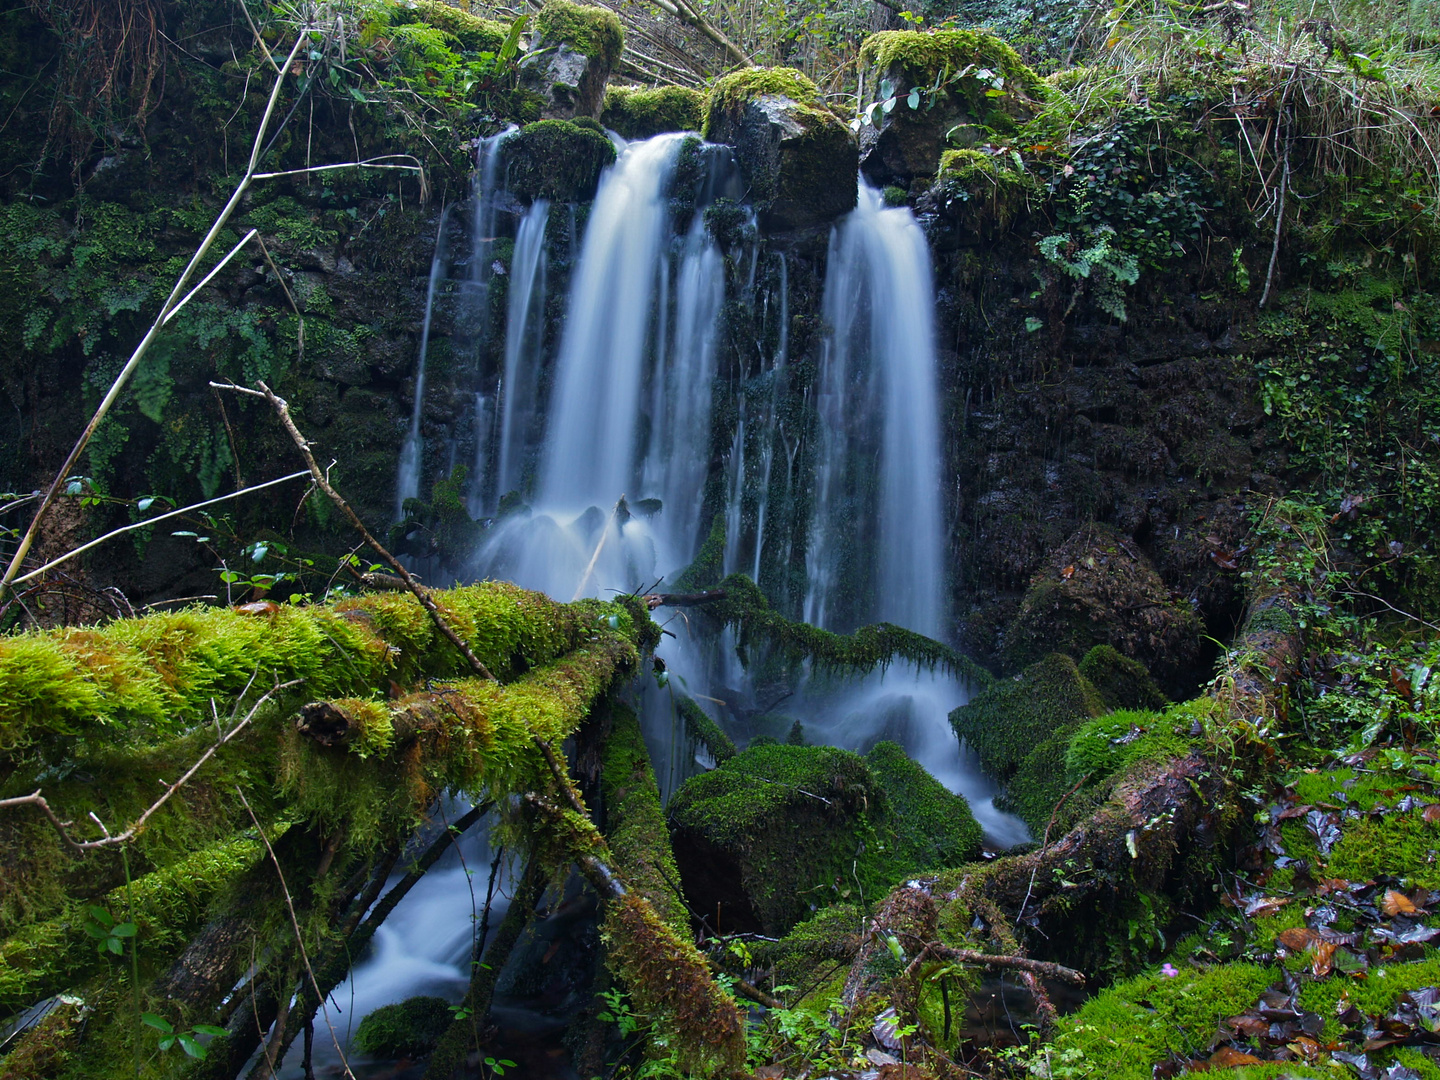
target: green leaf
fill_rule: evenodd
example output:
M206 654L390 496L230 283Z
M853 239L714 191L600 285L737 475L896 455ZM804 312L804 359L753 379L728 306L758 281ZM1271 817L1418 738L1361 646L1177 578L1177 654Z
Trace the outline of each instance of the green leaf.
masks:
M139 511L146 511L152 506L155 501L155 496L147 496L137 501L136 506Z
M175 1043L177 1037L170 1035L159 1040L158 1046L161 1051L168 1051Z
M1044 325L1043 320L1031 316L1026 318L1025 325L1026 331L1032 333L1041 329Z
M918 88L912 88L906 99L910 109L914 110L918 109L920 102L920 92Z
M103 948L116 955L122 955L124 950L123 942L118 937L108 936L103 943Z
M110 931L110 934L116 937L126 938L135 936L137 932L136 924L132 922L127 922L115 925Z
M206 1055L206 1047L189 1034L179 1034L177 1038L182 1048L187 1055L196 1059L204 1059Z
M166 1034L172 1034L174 1030L173 1026L163 1018L154 1013L144 1012L141 1016L142 1023Z
M227 1029L215 1025L201 1024L197 1024L192 1028L196 1033L213 1037L221 1037L229 1035Z
M101 907L93 905L87 905L87 911L94 920L107 928L114 925L114 919L107 910Z

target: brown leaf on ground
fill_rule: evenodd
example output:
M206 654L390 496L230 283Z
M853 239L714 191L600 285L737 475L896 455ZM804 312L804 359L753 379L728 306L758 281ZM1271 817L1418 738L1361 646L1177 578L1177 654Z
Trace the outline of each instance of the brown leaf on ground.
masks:
M1333 969L1337 944L1333 942L1319 941L1314 944L1314 954L1311 961L1311 968L1313 976L1318 979L1324 978L1330 974Z
M1394 917L1400 915L1407 915L1416 914L1419 910L1405 894L1393 889L1387 889L1380 903L1381 908L1387 916Z
M1277 943L1294 952L1302 952L1319 942L1319 936L1314 930L1302 927L1286 929L1276 936Z
M1222 1046L1209 1058L1207 1063L1213 1068L1235 1068L1245 1065L1260 1064L1262 1059L1228 1046Z

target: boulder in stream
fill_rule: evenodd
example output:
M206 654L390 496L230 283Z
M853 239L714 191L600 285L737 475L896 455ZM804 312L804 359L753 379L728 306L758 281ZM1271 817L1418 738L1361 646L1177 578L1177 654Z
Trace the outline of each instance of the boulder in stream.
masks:
M528 125L505 140L503 151L508 191L517 197L527 201L543 198L558 202L586 201L594 197L601 173L616 157L614 146L602 132L588 126L595 122L587 119L583 125L562 120L542 120Z
M847 126L826 108L817 86L807 77L793 68L751 68L725 75L714 84L707 101L704 134L707 139L731 145L764 230L776 232L823 224L852 210L856 204L857 143Z
M718 932L755 931L777 936L818 909L837 902L866 904L909 875L961 863L979 854L981 831L963 798L948 791L893 743L880 743L866 757L838 748L771 744L752 747L683 785L668 804L675 854L687 898L695 910L719 921Z
M597 118L601 111L607 80L623 49L623 29L617 16L608 9L597 5L572 3L568 0L547 0L534 22L535 32L521 70L521 86L544 97L542 117L549 119Z

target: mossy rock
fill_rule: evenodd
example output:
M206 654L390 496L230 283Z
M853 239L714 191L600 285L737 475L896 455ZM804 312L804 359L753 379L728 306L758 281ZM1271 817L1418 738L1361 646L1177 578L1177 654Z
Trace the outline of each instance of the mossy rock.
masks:
M502 46L509 29L504 23L480 17L440 0L410 0L409 7L425 23L452 35L463 51L476 53L485 52L497 53ZM391 22L396 24L400 21L392 15Z
M508 189L519 198L530 200L543 198L558 202L579 202L593 199L602 171L615 160L614 146L604 134L578 124L560 120L543 120L527 125L505 142L502 150Z
M773 935L782 933L815 910L835 902L857 903L876 898L908 875L971 859L979 850L979 829L962 798L951 794L893 747L880 746L874 763L843 749L771 743L749 747L711 772L692 778L676 792L669 806L675 853L687 896L698 910L716 912L723 931L756 930Z
M1175 599L1146 555L1132 541L1114 528L1094 521L1079 528L1033 576L1018 611L1007 630L1004 657L1012 670L1030 663L1049 652L1058 651L1079 659L1097 645L1109 645L1146 666L1163 689L1177 698L1188 696L1201 677L1203 622L1187 602Z
M843 963L853 956L858 946L863 929L865 911L856 904L842 903L823 908L795 926L777 942L758 941L752 948L752 957L756 965L773 967L775 982L795 986L813 985L815 972L822 966L835 966Z
M1081 721L1104 714L1107 710L1098 690L1084 678L1074 660L1057 652L1034 664L1016 677L996 681L949 715L956 733L978 752L984 770L1002 783L1010 780L1028 756L1052 736L1075 727Z
M596 5L572 3L568 0L547 0L535 20L535 32L530 51L533 58L521 68L521 86L546 98L543 115L552 119L599 116L607 80L623 49L624 34L619 18L607 8Z
M365 1053L381 1058L415 1058L430 1053L453 1020L450 1004L441 998L432 996L416 996L399 1003L383 1006L366 1015L359 1023L354 1037L356 1045Z
M1046 90L1041 80L1009 45L985 30L944 30L936 31L886 31L872 35L861 47L861 62L871 67L868 82L874 103L885 88L896 98L891 110L876 109L869 112L873 122L861 128L862 170L875 184L934 175L945 146L970 145L1013 133L1017 122L1029 118L1036 101ZM921 100L911 108L911 90L918 91Z
M646 139L662 133L700 130L704 121L706 96L688 87L671 86L652 89L623 86L611 86L606 89L600 122L628 140Z
M1113 709L1160 710L1168 704L1168 699L1156 684L1143 664L1120 653L1110 645L1097 645L1082 657L1078 670L1096 689L1107 707Z
M974 149L948 149L941 153L932 199L943 200L951 210L962 203L961 220L973 230L986 235L993 235L1009 228L1034 199L1038 203L1044 196L1043 187L1036 176L1018 167L1009 155L993 154Z
M763 228L772 233L822 224L854 208L857 194L854 178L858 162L858 148L850 129L825 107L817 86L801 72L790 68L749 68L726 75L713 84L706 102L704 134L707 139L731 145Z

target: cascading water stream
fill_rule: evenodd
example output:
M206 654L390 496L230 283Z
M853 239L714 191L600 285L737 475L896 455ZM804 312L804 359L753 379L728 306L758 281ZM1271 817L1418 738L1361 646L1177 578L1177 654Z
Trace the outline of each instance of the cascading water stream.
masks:
M522 487L536 419L547 267L545 238L550 212L550 202L538 198L527 211L518 227L508 292L499 443L494 488L495 499Z
M437 290L445 272L446 258L445 234L450 210L448 206L443 208L440 216L435 249L429 274L411 417L406 437L402 445L397 468L395 520L403 519L405 502L418 495L423 452L423 441L421 431L425 394L426 365L434 306Z
M930 258L924 234L907 208L885 208L880 193L862 183L856 210L833 232L823 308L831 333L822 350L817 403L821 441L807 568L806 621L828 629L846 631L868 622L887 621L943 641L947 633L939 425ZM813 680L800 705L824 740L862 750L882 738L893 739L950 789L965 795L991 840L1009 845L1026 839L1025 825L993 808L994 789L961 754L948 720L949 711L967 700L963 684L948 674L893 668L847 686Z

